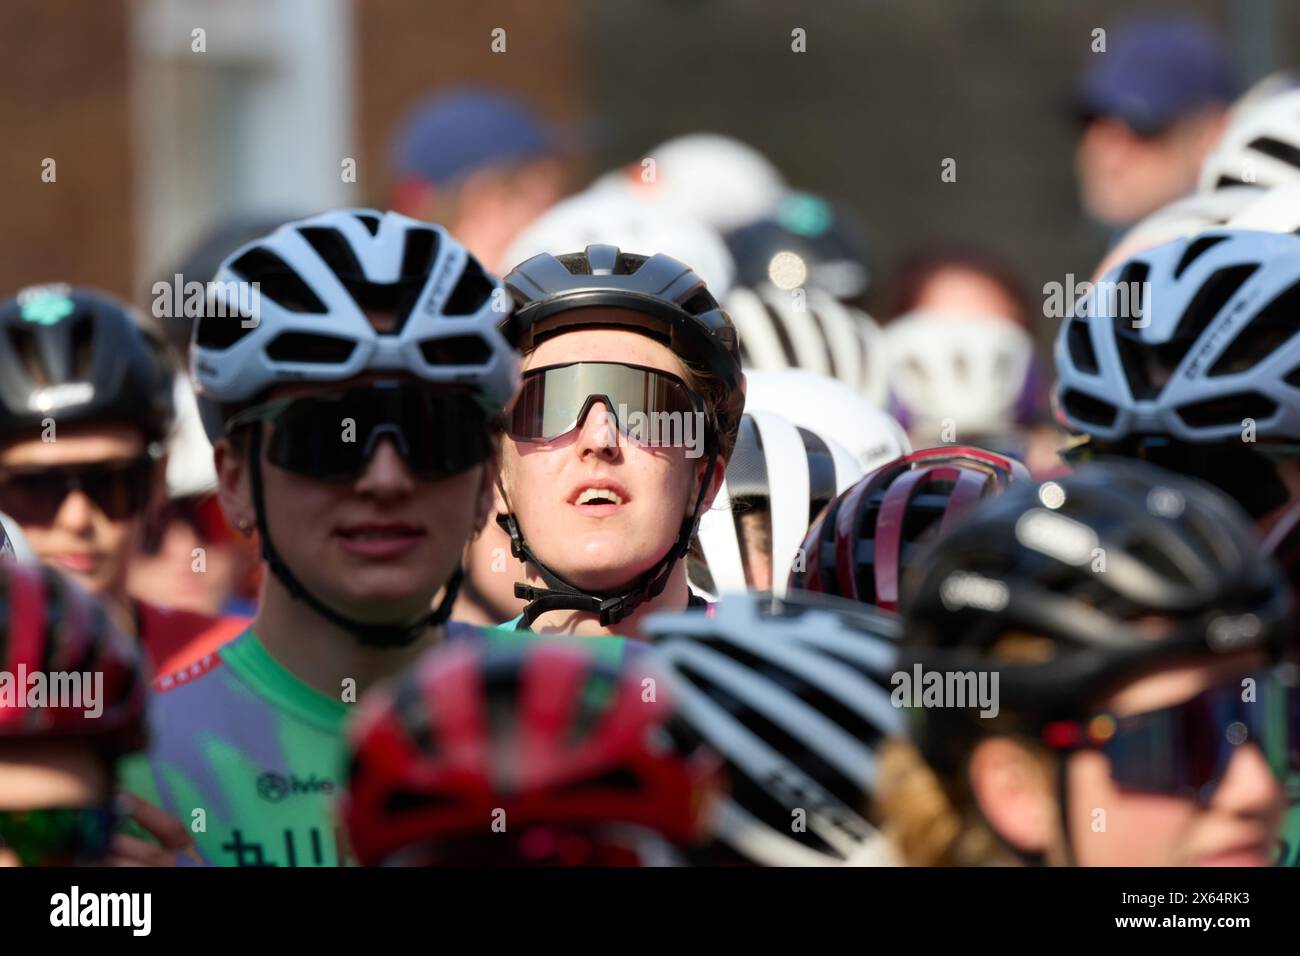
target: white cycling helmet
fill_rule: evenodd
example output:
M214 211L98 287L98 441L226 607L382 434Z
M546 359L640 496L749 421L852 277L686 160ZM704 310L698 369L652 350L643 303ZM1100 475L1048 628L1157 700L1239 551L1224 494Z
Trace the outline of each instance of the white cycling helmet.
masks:
M487 410L498 413L513 395L518 379L518 354L497 327L508 310L508 299L498 279L484 271L475 258L443 228L395 213L346 208L290 223L234 252L221 265L211 287L207 313L196 322L191 357L200 403L237 403L250 400L275 383L295 381L333 382L374 371L406 372L430 382L469 385ZM367 310L395 314L396 330L381 334L367 317ZM214 416L203 416L211 438L215 439Z
M1201 168L1199 190L1206 191L1243 184L1269 188L1300 178L1300 90L1292 89L1260 101L1232 116L1221 140L1206 158Z
M1054 398L1063 424L1104 444L1138 436L1165 436L1189 443L1239 443L1247 420L1253 421L1256 441L1300 441L1300 342L1295 316L1300 310L1300 236L1225 229L1205 232L1135 255L1105 277L1060 329L1055 348L1057 379ZM1135 310L1128 294L1132 283L1146 283L1146 304Z
M648 655L666 677L684 720L725 759L731 788L715 811L712 833L719 842L754 864L770 866L830 866L888 862L887 842L866 811L877 781L876 749L884 739L905 733L902 711L892 705L889 678L895 667L898 627L894 618L860 604L802 592L780 602L756 593L730 595L710 609L650 616L642 630L655 645Z
M1254 186L1235 185L1209 192L1192 194L1175 201L1152 213L1132 227L1108 252L1095 271L1094 277L1100 277L1126 258L1169 241L1189 236L1206 229L1225 226L1234 217L1257 202L1266 192Z
M41 562L16 521L7 514L0 512L0 561L34 566Z
M604 244L616 246L626 251L649 255L663 253L686 264L704 280L710 292L719 299L731 288L735 267L725 242L715 229L679 210L619 192L609 190L586 192L560 202L527 227L510 245L503 257L503 268L511 268L541 253L559 255L578 252L590 245Z
M719 594L747 590L744 551L739 517L748 509L758 509L769 516L770 526L768 558L772 576L771 588L779 597L785 594L786 582L809 525L827 504L865 473L856 459L832 439L796 425L774 413L757 411L744 414L735 447L726 470L726 477L711 509L702 516L697 532L710 582L695 582L700 590L711 598Z
M843 381L880 407L884 405L888 392L887 360L879 326L864 312L843 304L823 290L812 288L781 289L765 282L754 289L738 287L728 296L725 305L739 333L743 363L756 370L802 368Z
M772 370L747 370L746 412L764 411L779 414L795 424L835 441L852 455L866 472L911 451L911 445L903 428L892 416L845 383L805 369L787 368Z
M1253 190L1253 201L1243 207L1226 224L1226 228L1283 233L1300 233L1300 179L1265 191Z
M964 315L920 310L903 316L889 324L884 334L891 368L890 390L901 411L899 416L916 440L932 445L938 442L946 420L956 426L953 440L968 443L983 436L1005 434L1024 423L1034 348L1029 334L1020 326L996 316Z
M166 485L169 498L180 498L209 493L217 488L217 477L214 464L212 445L199 414L197 403L188 375L177 374L175 386L176 423L167 441Z
M787 191L786 183L774 165L755 149L732 137L709 133L696 133L669 140L648 151L640 161L602 176L593 186L599 190L611 189L675 207L723 233L774 213ZM646 159L654 161L653 174L644 163Z

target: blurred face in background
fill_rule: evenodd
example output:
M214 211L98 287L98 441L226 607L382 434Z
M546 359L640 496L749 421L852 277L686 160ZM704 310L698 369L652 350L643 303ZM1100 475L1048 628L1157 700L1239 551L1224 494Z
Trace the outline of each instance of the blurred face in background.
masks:
M41 561L69 575L92 594L120 601L125 595L129 559L142 547L146 511L163 489L164 460L148 460L146 436L131 425L102 425L82 428L60 427L50 442L37 435L7 444L0 452L0 506L17 521Z
M1225 116L1223 109L1215 107L1178 121L1164 131L1150 135L1140 135L1118 118L1102 116L1092 119L1085 127L1077 147L1075 161L1082 205L1088 215L1102 223L1114 226L1130 224L1193 190L1204 158L1222 134Z
M1014 324L1024 324L1021 305L1006 289L1000 281L980 271L957 265L935 271L918 291L914 309L919 310L931 310L947 313L955 317L963 315L1001 317Z

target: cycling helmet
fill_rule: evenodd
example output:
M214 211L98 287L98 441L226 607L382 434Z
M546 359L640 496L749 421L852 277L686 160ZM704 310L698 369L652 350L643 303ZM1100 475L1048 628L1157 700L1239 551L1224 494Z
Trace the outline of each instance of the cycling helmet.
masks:
M934 535L945 533L981 500L1002 494L1013 481L1029 479L1029 472L1021 462L982 449L950 446L920 450L906 455L873 471L831 502L810 527L802 545L806 569L792 573L788 586L858 601L892 611L897 611L900 581L917 563L924 542Z
M704 396L711 418L707 474L712 472L724 434L734 447L745 396L745 377L741 370L735 327L701 280L689 267L665 255L640 256L606 245L592 245L580 253L558 256L540 254L516 267L504 280L516 307L508 323L514 339L525 353L547 337L581 328L610 327L631 329L663 342L678 356L709 371L710 393ZM692 511L685 516L672 550L620 593L596 594L584 591L545 566L528 545L513 508L497 519L511 537L513 557L533 563L548 588L517 584L515 595L528 601L523 620L528 625L541 613L558 608L598 613L602 626L617 624L643 602L661 593L677 560L686 554L697 526L708 487L703 481ZM612 306L625 310L613 315L604 310Z
M903 634L898 668L948 673L993 671L999 675L999 719L1030 734L1057 720L1077 720L1120 685L1160 666L1255 648L1281 652L1292 638L1288 589L1275 564L1264 554L1239 508L1208 486L1137 461L1111 461L1086 465L1073 474L1036 484L1023 483L977 509L916 559L923 573L911 580L902 600ZM957 769L963 737L991 726L972 709L928 709L915 712L914 735L929 764L944 773ZM1035 641L1033 656L1002 657L997 645L1011 634Z
M1207 193L1198 193L1183 197L1155 211L1132 227L1106 254L1094 273L1094 277L1100 277L1131 256L1172 240L1191 236L1201 231L1228 225L1236 215L1255 204L1266 192L1254 186L1239 185L1226 187Z
M140 647L117 631L104 608L79 587L45 566L26 567L0 562L0 671L11 675L58 674L94 677L93 700L87 697L74 701L51 697L41 706L26 706L27 682L20 687L21 702L7 704L0 697L0 740L61 738L83 740L94 745L109 759L143 749L147 742L146 713L147 674Z
M726 472L726 478L710 510L702 517L697 535L706 564L694 582L712 594L747 589L747 550L739 519L745 512L756 511L768 517L766 558L771 568L771 590L784 597L786 580L808 525L827 503L863 474L860 464L834 441L769 412L751 412L742 417L740 433Z
M1226 224L1226 228L1281 233L1297 233L1300 229L1300 180L1265 191L1257 190L1252 192L1252 201L1236 212Z
M162 441L173 426L173 367L161 335L125 303L99 291L58 284L29 287L0 305L0 437L41 429L48 418L61 424L123 422L139 426L150 441Z
M766 281L753 288L736 287L727 298L727 307L739 331L744 366L759 370L800 368L841 380L878 406L885 404L888 384L885 347L879 327L867 314L841 303L828 293L816 288L781 289Z
M894 414L909 432L930 442L941 442L946 420L954 425L958 439L1005 434L1032 422L1038 403L1034 366L1034 344L1023 327L996 316L962 315L928 311L911 313L891 322L884 334L891 369L890 388Z
M1059 331L1055 351L1057 381L1054 396L1062 423L1105 444L1140 435L1161 435L1192 444L1240 442L1246 419L1254 422L1257 441L1300 441L1300 346L1293 346L1294 314L1300 306L1300 237L1233 230L1212 230L1135 255L1097 284ZM1131 290L1149 288L1143 304Z
M709 609L651 616L645 628L655 645L650 659L665 672L685 721L725 758L732 789L715 814L713 832L720 846L750 863L774 866L888 862L883 838L866 812L876 780L875 748L886 738L904 731L903 715L889 700L898 631L893 619L866 608L816 595L793 595L781 602L767 595L734 594Z
M778 205L786 193L786 185L780 173L771 162L750 146L732 137L708 133L696 133L669 140L648 151L645 158L654 160L653 171L640 161L606 174L593 185L593 189L623 192L676 208L723 232L769 215Z
M0 560L25 565L40 565L39 560L18 523L7 514L0 512L0 539L4 540L0 547Z
M523 230L505 252L503 262L512 266L541 253L559 254L597 244L606 244L624 248L654 250L687 264L702 278L713 295L722 297L732 286L735 268L725 243L713 228L679 210L634 196L612 191L588 191L560 202Z
M782 289L805 285L821 289L841 301L861 300L870 281L867 251L856 218L847 210L809 193L793 192L786 195L774 215L740 227L727 235L727 244L735 260L740 284L752 288L769 281Z
M1199 190L1207 191L1244 184L1268 188L1300 178L1300 90L1291 89L1257 103L1250 108L1234 115L1218 144L1204 160L1200 173Z
M498 327L506 303L499 281L484 271L475 258L440 226L369 209L344 209L285 224L271 234L239 248L223 262L209 290L207 312L196 322L191 358L201 414L212 440L219 438L230 415L277 384L291 382L333 383L375 371L406 372L430 383L467 386L490 416L501 413L518 383L518 357ZM448 617L462 576L458 570L447 583L442 602L427 620L411 624L366 624L340 614L305 589L278 554L267 530L259 454L250 458L250 478L263 557L272 572L294 596L365 643L386 646L405 644ZM394 330L381 333L368 317L369 310L393 315Z
M833 440L855 457L865 472L912 450L906 434L894 417L841 381L802 368L747 371L746 411L764 411L779 414L795 424Z
M476 641L459 642L425 656L390 688L367 695L351 734L350 782L342 810L353 850L363 864L523 863L570 865L611 862L609 844L638 851L641 866L667 861L669 850L699 842L721 778L720 761L681 725L667 688L659 686L647 701L644 682L655 674L643 656L619 667L604 663L580 641L549 640L502 647Z

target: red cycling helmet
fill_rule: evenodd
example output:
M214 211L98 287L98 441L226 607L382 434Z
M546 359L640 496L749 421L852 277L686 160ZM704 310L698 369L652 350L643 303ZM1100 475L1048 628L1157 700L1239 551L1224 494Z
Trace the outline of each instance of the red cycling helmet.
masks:
M468 640L428 654L393 686L366 699L351 736L350 780L342 811L354 854L363 865L525 864L530 865L646 864L703 840L707 807L720 781L721 761L681 724L658 679L654 701L643 700L643 681L654 674L642 655L619 667L600 662L593 652L571 641L545 641L504 648Z
M112 758L144 748L147 742L146 713L147 672L139 646L121 634L111 622L104 608L76 585L49 568L0 564L0 670L13 676L15 695L0 695L0 741L21 738L53 738L84 739ZM28 695L38 686L31 678L42 674L45 693L39 702Z
M1001 494L1013 479L1029 479L1028 469L1016 459L973 447L942 447L918 450L879 467L832 501L815 520L804 539L805 570L792 572L788 586L853 599L891 611L897 611L900 578L909 565L916 547L931 533L946 530L972 506L984 498Z

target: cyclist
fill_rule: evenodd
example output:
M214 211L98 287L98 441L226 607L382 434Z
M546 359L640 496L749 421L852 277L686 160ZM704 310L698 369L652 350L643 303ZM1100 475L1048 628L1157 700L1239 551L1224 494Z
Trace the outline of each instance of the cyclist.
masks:
M876 469L835 498L812 523L801 546L805 568L791 572L788 586L870 604L888 611L897 611L900 583L917 564L925 543L935 535L946 532L980 501L1002 494L1013 482L1027 480L1030 474L1022 463L983 449L945 446L912 452Z
M504 280L514 299L513 328L525 360L520 392L507 417L497 504L499 521L511 536L513 555L525 559L529 583L517 585L515 593L529 602L523 615L508 625L548 632L636 636L643 616L654 610L680 609L699 600L690 596L683 562L699 520L717 492L736 438L745 389L732 322L691 268L665 255L640 256L604 244L568 256L539 255L518 266Z
M1299 301L1300 236L1217 228L1150 249L1128 259L1105 277L1062 325L1056 342L1056 407L1063 424L1081 436L1065 455L1074 461L1101 454L1140 458L1210 482L1229 494L1267 531L1290 503L1300 497L1300 388L1294 373L1300 365L1300 343L1292 317Z
M792 594L779 601L759 593L729 594L711 608L651 616L644 629L654 644L646 659L663 672L686 724L724 757L730 789L711 820L712 841L692 857L700 865L826 866L891 864L894 856L867 807L877 779L876 750L887 737L903 732L902 711L890 704L889 675L893 669L898 635L896 619L864 606L820 595Z
M460 579L460 558L467 536L486 519L491 490L494 423L517 383L517 355L498 330L499 285L443 228L391 213L346 209L292 222L234 252L219 270L207 312L196 325L192 357L205 421L221 422L222 432L213 435L222 506L235 527L258 530L266 574L257 615L248 630L214 654L154 683L155 746L127 775L130 789L196 829L196 844L207 862L222 865L334 865L346 861L330 809L342 782L343 724L353 694L402 669L435 643L474 629L446 623ZM253 283L258 295L240 295L240 285Z
M342 814L358 860L370 865L652 866L683 862L684 852L700 842L722 779L719 759L685 728L665 687L647 701L644 681L655 672L644 661L619 665L601 660L593 648L619 638L553 639L511 646L490 642L460 642L427 655L392 685L366 695L351 734L349 783Z
M773 591L781 597L792 565L798 564L799 549L808 525L832 499L863 475L859 463L833 440L811 429L799 427L772 412L746 412L724 480L712 507L702 517L697 535L701 560L689 561L691 583L710 596L740 590Z
M54 285L28 288L0 305L0 507L17 521L39 558L63 571L104 602L117 627L139 639L155 668L185 659L193 647L233 636L241 622L162 607L130 597L127 575L132 558L141 552L152 510L156 512L164 496L166 459L162 449L174 426L174 370L161 335L124 303L98 291Z
M1235 506L1211 487L1137 462L1094 464L1055 481L1020 485L984 505L931 546L904 595L898 673L915 681L898 687L899 702L909 708L914 743L891 742L882 753L879 809L906 862L912 865L979 865L1017 861L1058 865L1262 865L1271 861L1285 803L1280 781L1294 755L1295 668L1273 664L1297 650L1286 585ZM962 700L936 690L955 687L950 675L990 675L998 680Z
M59 866L165 862L144 844L113 832L120 813L129 812L176 850L188 843L184 828L157 827L158 814L130 802L124 807L114 800L118 758L145 746L146 665L139 647L117 630L102 605L49 567L21 567L0 563L0 669L13 683L0 697L0 866ZM38 673L47 681L40 700L27 696Z

